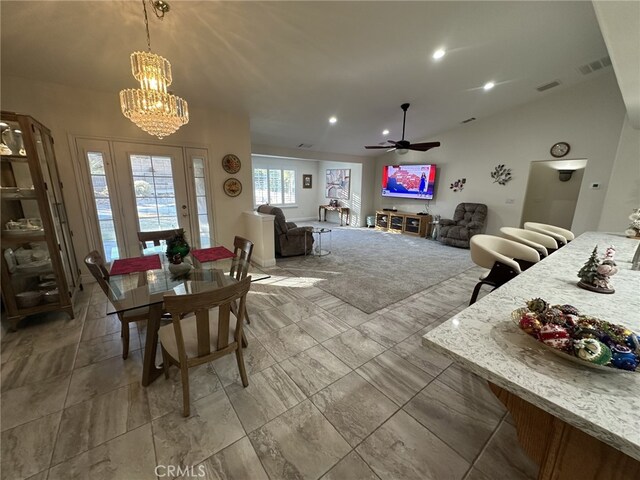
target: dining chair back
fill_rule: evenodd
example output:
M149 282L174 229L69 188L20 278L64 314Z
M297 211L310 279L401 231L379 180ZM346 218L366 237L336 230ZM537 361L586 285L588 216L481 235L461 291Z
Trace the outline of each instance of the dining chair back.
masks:
M153 246L161 246L161 241L165 241L173 237L182 231L179 229L172 229L168 230L151 231L143 232L137 232L138 238L140 242L142 250L148 247L147 244L149 242L153 244Z
M533 222L524 222L524 229L544 234L553 237L558 243L559 248L575 238L575 235L569 230L552 225Z
M165 374L167 378L170 365L176 365L180 370L183 389L183 415L188 417L190 413L188 369L212 361L225 355L235 353L239 371L244 387L249 386L244 363L241 344L243 336L243 316L245 309L246 296L250 288L251 277L249 276L238 282L215 290L186 295L164 295L165 310L171 315L172 324L161 327L159 331ZM239 300L238 317L231 312L231 305Z
M479 234L472 237L470 243L471 261L484 268L491 270L480 277L480 281L476 284L470 301L470 305L476 302L480 289L484 285L492 286L494 290L507 282L540 260L539 253L534 249L518 242L495 236L483 234Z
M235 236L234 241L234 253L235 257L230 270L230 276L238 280L244 279L247 275L251 259L254 244L249 240L239 236Z
M121 324L121 336L123 339L123 351L122 355L123 359L127 359L129 350L130 332L129 323L143 321L147 321L149 316L149 307L142 307L135 309L126 311L117 314ZM110 275L102 257L98 251L94 250L87 255L84 260L86 266L108 298L111 290L109 283Z
M529 230L511 227L502 227L500 231L504 237L510 240L515 241L536 249L542 257L546 257L551 253L558 249L557 241L553 238L547 235Z

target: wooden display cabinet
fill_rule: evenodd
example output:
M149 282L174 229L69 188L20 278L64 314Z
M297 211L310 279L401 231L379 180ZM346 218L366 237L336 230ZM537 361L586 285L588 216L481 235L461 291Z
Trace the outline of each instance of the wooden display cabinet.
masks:
M391 211L376 211L375 229L396 233L401 233L425 237L430 233L430 228L432 220L432 215L420 215L403 212Z
M50 311L64 311L73 319L73 311L71 297L79 286L80 272L77 265L62 194L62 184L59 179L51 134L49 130L30 116L1 112L0 172L2 267L2 293L3 305L12 329L16 328L21 320L29 315Z

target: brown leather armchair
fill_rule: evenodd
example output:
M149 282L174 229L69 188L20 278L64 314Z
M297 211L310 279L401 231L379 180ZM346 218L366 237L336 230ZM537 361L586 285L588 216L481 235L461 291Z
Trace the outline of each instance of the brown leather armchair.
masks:
M275 254L284 257L298 255L311 254L313 243L312 227L298 227L294 222L287 222L281 209L267 205L260 205L257 210L259 213L275 215L274 225L275 249ZM306 253L305 250L305 237L306 239Z
M439 231L437 239L440 243L462 248L469 248L469 244L470 240L473 236L482 232L485 226L487 211L487 206L484 204L470 203L460 203L455 210L453 219L441 219L439 223Z

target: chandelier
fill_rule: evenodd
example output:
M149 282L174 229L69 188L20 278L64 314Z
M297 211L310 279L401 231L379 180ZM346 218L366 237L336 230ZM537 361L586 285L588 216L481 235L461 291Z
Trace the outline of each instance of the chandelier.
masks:
M151 52L150 38L148 20L145 0L142 0L148 48L147 52L135 52L131 54L131 67L134 78L140 82L140 89L125 89L120 92L120 101L122 113L144 131L161 139L173 133L189 121L188 104L184 99L167 92L167 88L172 82L171 64L168 60ZM156 0L151 4L157 17L162 19L165 13L169 11L169 4L161 0Z

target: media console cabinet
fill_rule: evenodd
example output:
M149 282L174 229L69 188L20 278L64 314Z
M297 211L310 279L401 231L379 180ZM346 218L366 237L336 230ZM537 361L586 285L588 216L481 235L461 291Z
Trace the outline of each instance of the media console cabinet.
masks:
M411 213L395 211L376 211L375 224L375 229L379 230L388 231L394 233L402 233L424 237L429 233L432 220L432 215L420 215Z

